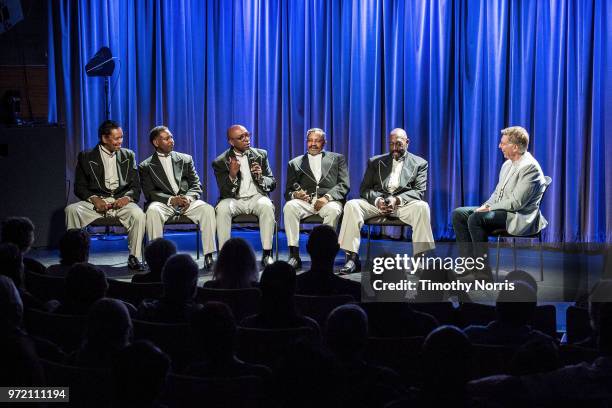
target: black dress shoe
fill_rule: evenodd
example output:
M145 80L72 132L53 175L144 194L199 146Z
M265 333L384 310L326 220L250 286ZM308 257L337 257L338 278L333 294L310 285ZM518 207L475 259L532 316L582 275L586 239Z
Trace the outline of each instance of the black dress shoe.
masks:
M129 255L127 264L129 269L135 271L143 271L144 267L142 263L138 260L138 258L133 255Z
M272 255L272 251L270 250L264 250L263 253L262 257L261 264L264 268L267 266L271 265L274 263L274 259Z
M359 272L361 271L361 263L356 253L347 254L347 260L344 266L337 272L341 275L346 275Z
M302 263L300 258L299 255L299 247L289 246L289 257L287 261L296 271L302 267Z
M214 262L212 253L210 253L205 255L204 260L203 266L204 270L209 271L211 271L213 267Z

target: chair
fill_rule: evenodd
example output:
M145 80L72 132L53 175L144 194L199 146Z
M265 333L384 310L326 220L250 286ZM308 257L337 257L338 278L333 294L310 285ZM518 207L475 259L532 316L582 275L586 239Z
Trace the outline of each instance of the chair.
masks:
M585 339L592 335L592 331L589 314L587 309L574 306L569 306L566 311L566 326L567 342L571 344Z
M516 351L514 347L494 345L474 344L472 346L474 362L473 366L475 370L476 378L480 378L493 375L507 374L510 362Z
M133 319L132 321L133 325L134 337L137 340L150 340L171 357L173 366L176 370L182 368L189 362L193 355L193 346L192 333L190 325L185 323L163 323L151 322Z
M259 225L259 219L257 215L253 214L242 214L232 217L232 224L254 224ZM275 259L278 260L278 254L279 250L278 243L278 223L275 219L274 226L274 243L273 245L274 249Z
M107 293L107 297L119 299L132 304L133 305L138 306L143 299L151 298L156 299L160 298L163 293L163 285L160 283L135 283L117 280L115 279L107 279L109 286Z
M312 318L322 327L324 326L330 312L341 305L356 301L353 297L349 295L315 296L299 295L295 294L294 297L296 309L302 314Z
M371 363L391 368L398 372L405 381L405 383L411 383L413 384L419 380L419 372L421 364L421 353L424 337L418 336L413 337L369 337L364 355L365 360Z
M263 329L238 327L237 356L246 362L265 365L273 369L277 367L280 360L290 349L292 345L301 340L319 342L319 336L312 328L306 327L283 329Z
M264 384L261 378L254 376L249 376L229 378L201 378L175 374L171 374L167 377L165 388L160 400L170 407L217 407L221 408L230 407L248 408L262 406L261 401L264 396Z
M76 350L81 344L86 325L86 316L68 315L64 315L45 312L33 309L27 309L24 316L25 326L29 334L48 340L60 347L63 351L68 352Z
M512 246L514 270L517 270L516 253L516 238L537 239L539 243L540 273L540 281L544 281L543 259L542 244L542 230L534 234L524 235L519 236L510 234L505 228L500 229L496 229L491 232L492 236L496 237L497 244L496 247L497 251L496 260L496 279L499 280L499 270L500 248L500 238L512 238ZM552 182L552 178L548 176L545 176L545 181L540 199L537 204L539 208L545 193Z
M54 299L62 299L64 295L65 281L63 277L49 276L27 271L25 272L25 287L34 296L42 301L46 301Z
M218 301L224 303L229 306L232 311L237 322L248 316L252 315L258 312L260 303L261 293L258 288L224 289L215 289L198 287L196 296L197 302L203 304L210 301Z
M46 381L46 386L65 387L69 387L69 394L70 406L81 407L103 407L110 406L112 401L113 383L112 377L110 371L106 370L64 365L44 359L40 359L42 365L45 373Z
M402 227L402 237L404 232L403 227L410 226L399 219L399 218L391 216L376 216L365 220L364 224L368 227L367 237L366 256L366 261L370 259L370 249L371 227L374 226L382 226L380 227L389 226L397 226Z

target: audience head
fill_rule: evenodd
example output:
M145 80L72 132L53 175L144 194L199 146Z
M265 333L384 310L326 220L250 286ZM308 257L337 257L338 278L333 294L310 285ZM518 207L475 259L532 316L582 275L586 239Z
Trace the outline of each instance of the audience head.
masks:
M17 289L12 280L5 276L0 276L0 333L7 334L13 333L22 329L23 311L23 306L21 298Z
M521 281L527 283L535 291L537 296L538 287L537 282L533 276L527 272L522 270L513 270L506 275L505 279L511 282Z
M528 342L520 346L515 353L510 363L510 374L518 376L541 373L555 370L560 367L560 363L558 349L557 345L551 340L537 339Z
M90 246L90 234L84 229L74 228L66 231L60 240L59 246L60 256L60 265L70 266L76 263L88 262Z
M177 253L177 249L175 245L172 241L162 238L156 238L148 243L148 244L145 248L144 255L146 262L148 265L151 273L161 278L161 272L166 261L173 255Z
M232 238L225 243L220 251L214 268L213 279L218 280L223 288L231 289L232 288L243 288L250 287L252 282L257 282L257 262L252 248L244 239L238 238Z
M198 273L198 265L189 254L176 254L167 259L162 271L162 282L164 289L164 298L169 301L179 303L183 303L194 299L196 292Z
M356 360L360 359L366 347L368 335L368 319L366 314L362 308L354 304L345 304L334 309L329 315L327 320L325 336L326 342L331 351L342 360Z
M233 357L235 345L237 328L235 320L231 310L225 303L217 302L207 302L202 308L194 312L191 319L191 325L197 345L196 349L203 351L208 359L220 359L222 360Z
M170 366L170 359L166 354L149 341L137 341L118 352L112 362L112 370L115 388L115 398L120 405L127 406L150 406L161 395Z
M454 326L439 326L427 336L423 344L423 358L424 378L425 388L437 392L444 393L449 390L463 389L471 377L471 367L472 345L468 338L461 330Z
M23 289L25 284L24 279L24 267L22 254L17 246L11 243L2 243L0 246L0 274L9 277L18 289Z
M332 265L339 250L338 237L335 231L332 227L323 224L315 227L310 234L307 245L307 250L311 257L312 264L327 264Z
M496 310L497 318L499 322L515 326L520 326L527 325L531 320L535 311L537 298L535 290L528 284L522 281L514 281L514 290L500 290L496 303Z
M16 245L23 254L27 253L35 240L34 231L34 225L30 219L26 217L9 217L2 222L1 242L6 243L12 243Z
M294 268L286 262L282 261L279 261L267 266L262 273L260 283L260 289L262 293L262 310L265 313L278 314L290 314L295 313L294 303L294 299L296 280L296 274Z
M97 349L111 351L117 351L122 349L129 344L132 333L132 322L127 308L124 303L119 300L108 298L102 298L95 302L90 309L87 318L87 324L85 340L86 346Z
M65 278L65 302L75 306L81 306L85 313L93 303L100 299L104 298L108 289L108 284L105 272L94 265L87 263L76 263L68 271Z
M599 328L597 341L599 352L607 356L612 355L612 302L606 302L601 305L599 312L598 319L598 326Z

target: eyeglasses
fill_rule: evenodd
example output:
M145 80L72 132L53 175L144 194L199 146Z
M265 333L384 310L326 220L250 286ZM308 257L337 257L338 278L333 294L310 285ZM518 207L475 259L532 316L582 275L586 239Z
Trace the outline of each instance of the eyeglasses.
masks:
M237 136L233 139L243 141L250 138L251 136L252 135L248 132L245 132Z

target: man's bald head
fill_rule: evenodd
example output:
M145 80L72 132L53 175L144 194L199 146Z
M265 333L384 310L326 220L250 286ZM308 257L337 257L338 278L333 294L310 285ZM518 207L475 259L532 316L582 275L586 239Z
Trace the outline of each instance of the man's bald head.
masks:
M243 152L250 148L250 134L247 129L243 125L236 124L229 127L227 131L227 136L228 142L236 151Z

